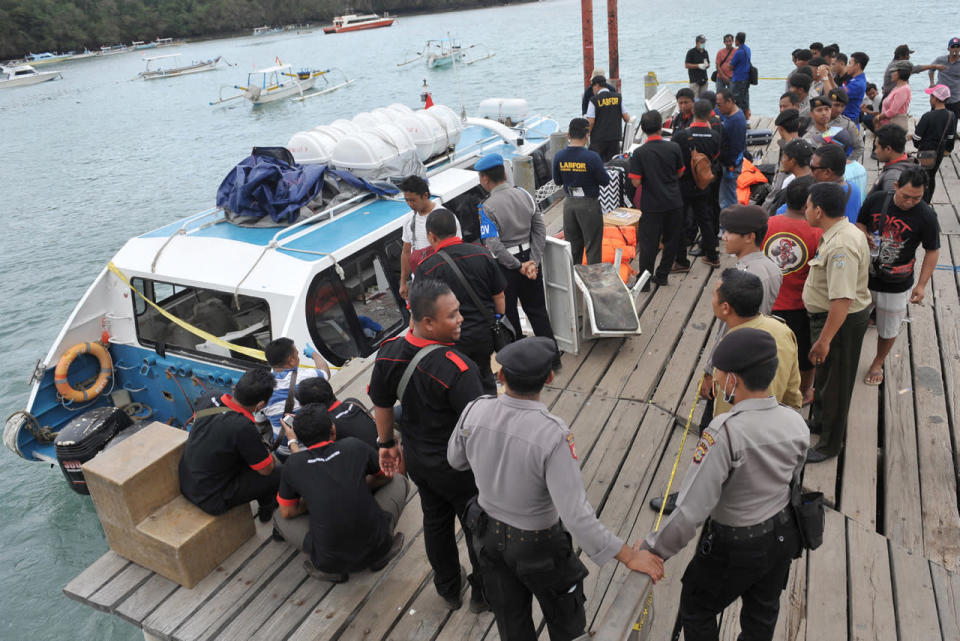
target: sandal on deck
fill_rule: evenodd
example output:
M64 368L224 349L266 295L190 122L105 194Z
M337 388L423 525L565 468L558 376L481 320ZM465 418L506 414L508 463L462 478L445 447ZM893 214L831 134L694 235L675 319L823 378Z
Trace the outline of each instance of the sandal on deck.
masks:
M877 371L871 371L866 374L863 381L866 385L875 386L879 386L883 381L884 377L883 370Z

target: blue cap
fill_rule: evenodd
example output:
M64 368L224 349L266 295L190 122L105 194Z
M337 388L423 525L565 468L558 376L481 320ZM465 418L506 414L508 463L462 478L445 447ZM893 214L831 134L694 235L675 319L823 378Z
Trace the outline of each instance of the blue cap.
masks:
M948 43L948 48L956 47L960 46L960 38L955 37L950 39Z
M500 154L494 153L482 157L475 165L473 170L480 171L484 171L499 166L503 166L504 160Z

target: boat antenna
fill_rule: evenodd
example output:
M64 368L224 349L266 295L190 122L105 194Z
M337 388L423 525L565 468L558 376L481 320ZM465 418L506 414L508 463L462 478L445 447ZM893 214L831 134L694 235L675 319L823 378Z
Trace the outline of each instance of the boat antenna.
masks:
M461 107L461 120L466 120L466 115L461 82L460 73L457 64L457 57L456 52L453 52L452 58L454 71L456 77L459 99ZM452 51L453 43L453 39L448 31L447 35Z

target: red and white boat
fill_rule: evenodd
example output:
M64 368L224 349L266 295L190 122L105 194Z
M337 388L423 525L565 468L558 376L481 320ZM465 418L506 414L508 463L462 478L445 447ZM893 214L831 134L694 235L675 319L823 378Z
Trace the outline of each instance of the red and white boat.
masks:
M361 15L355 14L351 14L335 17L332 25L323 28L324 33L328 34L345 32L391 26L397 20L385 13L382 17L376 14L367 14Z

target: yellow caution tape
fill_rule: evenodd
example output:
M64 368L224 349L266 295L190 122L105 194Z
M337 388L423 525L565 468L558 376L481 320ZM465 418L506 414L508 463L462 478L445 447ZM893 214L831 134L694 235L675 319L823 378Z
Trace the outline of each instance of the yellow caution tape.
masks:
M654 531L658 531L667 502L668 497L677 472L680 460L685 447L685 443L689 432L696 406L699 400L704 379L704 375L701 375L698 385L694 401L689 412L685 427L675 459L654 528ZM643 627L645 623L652 604L653 593L651 589L639 621L634 624L633 630L639 632Z
M127 277L117 267L112 261L107 264L108 269L145 302L154 308L165 318L189 332L214 344L225 348L229 350L238 352L265 362L266 358L263 351L256 349L231 343L195 326L165 310L147 297L135 287L131 283ZM301 364L300 368L316 368L312 364ZM330 366L332 370L339 368Z
M644 82L644 86L655 86L663 84L689 84L689 80L682 80L680 81L666 81L648 82ZM761 77L757 80L786 80L786 77Z

